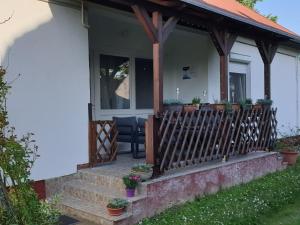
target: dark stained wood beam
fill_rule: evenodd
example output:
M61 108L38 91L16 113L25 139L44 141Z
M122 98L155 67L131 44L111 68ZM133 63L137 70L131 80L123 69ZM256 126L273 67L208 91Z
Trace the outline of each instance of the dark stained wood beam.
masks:
M153 43L159 42L158 41L158 36L157 31L153 24L149 15L145 8L138 5L133 5L132 8L137 18L142 25L146 33L152 42Z
M214 26L212 26L209 30L210 35L215 46L219 54L220 58L220 100L225 101L229 100L228 99L228 55L229 55L235 41L236 41L237 35L229 32L223 29L218 28Z
M260 39L262 40L256 40L256 44L260 54L264 63L264 94L266 99L271 99L271 64L275 56L276 52L278 48L278 43L273 41L268 40L264 40Z
M163 28L163 37L162 41L165 42L169 36L171 32L175 29L176 24L178 23L179 19L178 17L172 16L174 17L170 17L164 25Z

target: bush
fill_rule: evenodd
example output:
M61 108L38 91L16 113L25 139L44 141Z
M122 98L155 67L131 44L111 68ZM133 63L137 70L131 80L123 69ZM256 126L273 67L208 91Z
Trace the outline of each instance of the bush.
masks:
M144 220L139 224L146 225L180 224L191 225L217 225L221 224L226 225L263 225L263 222L259 220L261 216L277 211L289 204L294 202L297 196L300 196L300 161L293 167L289 168L284 171L274 173L254 181L222 191L214 195L207 196L203 198L198 198L194 201L167 210L163 213L153 218Z
M5 69L0 66L0 225L51 225L58 224L59 212L53 208L53 203L39 201L35 192L31 187L30 174L31 169L37 157L37 147L34 140L32 138L33 133L29 133L21 138L14 134L15 129L10 127L7 117L6 104L6 96L9 89L10 88L4 80Z

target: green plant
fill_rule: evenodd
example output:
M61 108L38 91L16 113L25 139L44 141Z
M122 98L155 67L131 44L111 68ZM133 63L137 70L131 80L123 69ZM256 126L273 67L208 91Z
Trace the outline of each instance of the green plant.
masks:
M31 187L31 181L30 179L31 169L35 161L38 156L37 151L37 147L35 144L35 140L32 139L33 134L29 133L20 138L15 133L15 128L9 127L8 116L6 109L6 98L8 91L10 88L4 80L4 76L6 72L4 68L0 66L0 224L5 225L11 225L15 224L20 225L52 225L58 223L59 213L54 207L51 202L47 202L39 201L37 195Z
M112 199L111 199L107 205L107 208L118 209L124 208L128 205L128 201L124 199L116 198Z
M132 167L132 171L137 172L148 172L152 171L153 164L152 166L152 164L140 163L141 164L137 164Z
M270 99L257 99L257 102L255 103L262 105L272 105L273 103L274 102Z
M180 100L172 99L167 99L169 100L164 100L163 104L166 105L182 105L183 104Z
M281 138L276 141L275 145L275 149L289 151L296 151L300 152L300 128L296 127L294 128L289 128L288 131L284 132L278 131L279 134ZM283 130L285 126L281 126L281 127Z
M131 189L135 189L138 185L140 181L141 181L140 176L132 174L128 175L123 177L123 183L125 184L126 188Z
M192 104L195 105L202 103L201 102L201 98L197 97L194 97L192 100Z
M252 99L250 98L246 98L246 99L239 102L241 108L246 109L252 108L251 107L253 103L252 104Z

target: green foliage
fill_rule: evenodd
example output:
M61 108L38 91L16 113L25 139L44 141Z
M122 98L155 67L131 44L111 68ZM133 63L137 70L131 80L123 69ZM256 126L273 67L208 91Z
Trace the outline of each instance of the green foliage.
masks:
M111 199L108 204L107 206L108 208L117 209L125 208L128 204L128 201L124 199L116 198L112 199Z
M240 3L258 12L259 11L255 9L255 6L257 2L261 2L264 0L236 0ZM273 21L273 22L277 22L278 18L278 16L275 16L271 14L267 15L265 17Z
M251 109L252 105L252 99L250 98L248 98L242 101L240 101L240 107L244 109Z
M265 105L272 105L273 103L274 102L270 99L258 99L256 103L258 104Z
M152 171L153 164L152 166L152 164L140 163L138 164L137 164L132 167L132 171L135 172L148 172Z
M244 184L221 191L214 195L210 195L179 206L170 208L158 216L148 219L143 220L140 224L143 225L164 225L173 224L196 225L217 225L221 224L226 225L268 225L261 217L265 215L275 214L279 211L295 201L300 194L300 161L294 166L283 171L274 173L246 184Z
M10 87L7 84L4 80L4 76L6 72L4 68L0 66L0 225L50 225L57 224L59 215L58 211L54 209L53 203L39 201L36 194L30 184L30 171L37 157L37 147L34 140L32 138L33 134L29 133L21 138L14 134L15 129L10 127L7 117L7 113L5 105L6 101L6 96Z
M169 100L164 100L163 104L166 105L182 105L183 104L180 100L172 99L167 99Z
M128 175L123 177L123 181L126 187L127 188L131 189L135 189L138 185L141 180L140 176L132 174Z
M192 104L194 105L202 103L201 102L201 98L199 97L194 97L192 100Z

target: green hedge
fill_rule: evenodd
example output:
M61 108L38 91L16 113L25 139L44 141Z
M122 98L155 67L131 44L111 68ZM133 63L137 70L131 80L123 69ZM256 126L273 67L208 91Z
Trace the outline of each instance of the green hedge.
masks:
M261 216L274 212L274 213L289 204L294 202L297 197L300 196L300 163L283 171L274 173L246 184L234 187L221 191L214 195L210 195L202 198L198 198L193 201L169 209L159 215L149 219L146 219L139 223L143 225L186 225L184 224L193 225L261 225L265 224L260 219Z

